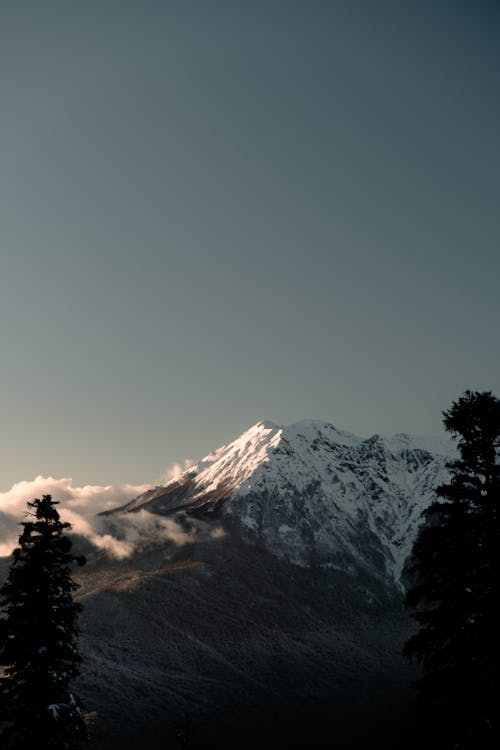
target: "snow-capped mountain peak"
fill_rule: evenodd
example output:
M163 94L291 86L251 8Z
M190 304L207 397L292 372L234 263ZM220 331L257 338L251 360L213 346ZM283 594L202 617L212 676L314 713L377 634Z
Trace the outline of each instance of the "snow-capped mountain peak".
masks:
M232 442L214 451L201 460L196 466L187 473L196 475L196 484L208 491L212 490L222 483L240 486L249 479L259 466L270 460L271 452L281 443L283 428L269 421L260 421L254 425Z
M132 511L145 506L156 512L167 513L181 509L206 513L217 512L232 523L236 522L244 534L259 537L279 556L284 556L299 565L317 564L342 569L357 566L399 579L404 562L411 548L424 508L433 500L436 486L446 480L446 460L453 452L453 447L444 440L417 438L402 433L388 438L377 435L365 438L338 429L328 422L304 420L288 426L281 426L269 421L259 421L233 441L215 450L166 486L151 490L130 503L124 510Z
M194 476L196 486L210 492L222 484L238 487L242 493L252 487L252 482L248 487L245 483L253 478L256 472L260 475L260 469L270 462L280 475L284 473L279 456L286 452L285 447L293 446L294 455L298 462L308 467L309 461L309 445L324 440L346 446L356 446L364 439L344 431L339 431L331 424L317 420L303 420L288 426L280 426L268 420L261 420L251 427L230 443L222 446L204 457L198 464L186 471L184 475ZM288 479L298 478L296 468L289 464L286 469L293 474ZM271 469L267 465L266 472Z

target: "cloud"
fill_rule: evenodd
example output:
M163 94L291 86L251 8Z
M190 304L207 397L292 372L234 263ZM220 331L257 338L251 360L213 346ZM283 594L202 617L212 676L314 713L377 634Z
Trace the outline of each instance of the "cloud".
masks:
M153 543L170 543L180 546L192 543L197 539L220 539L224 534L222 529L209 527L199 521L195 522L184 514L178 514L176 518L160 516L143 509L130 513L122 513L105 517L97 515L103 511L119 507L151 488L150 484L138 485L127 484L102 486L96 485L74 486L71 478L58 478L38 476L34 480L17 482L6 492L0 493L0 557L10 555L17 542L20 532L19 524L27 517L27 501L49 494L60 503L58 510L63 521L71 524L73 533L87 540L93 548L104 551L115 558L122 559L131 555L135 550ZM164 476L163 483L170 481L193 464L187 459L183 467L176 463Z
M97 513L122 505L148 489L150 485L132 485L128 484L113 486L86 485L82 487L74 486L71 477L57 478L39 476L32 480L15 483L7 492L0 493L0 556L9 555L17 543L17 539L20 533L19 525L27 516L27 501L48 494L61 503L59 509L62 520L72 524L73 532L86 537L94 546L105 549L117 556L125 556L126 547L98 532L99 521L94 518Z
M199 536L203 526L180 513L175 519L161 516L142 509L132 513L122 514L113 517L110 522L109 517L105 520L108 533L102 534L95 544L101 548L120 558L128 556L135 550L153 543L172 543L178 546L193 543Z
M188 458L183 460L183 464L177 462L163 472L160 479L160 484L165 485L172 481L177 479L181 474L189 469L194 466L195 462Z
M9 556L16 545L16 539L14 538L10 541L0 543L0 557L5 557Z

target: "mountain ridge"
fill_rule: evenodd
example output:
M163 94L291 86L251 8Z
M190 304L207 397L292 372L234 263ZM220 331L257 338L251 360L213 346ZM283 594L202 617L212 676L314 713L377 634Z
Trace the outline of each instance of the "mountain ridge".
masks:
M447 480L446 463L453 454L453 445L439 438L423 438L401 433L388 437L375 434L368 438L360 437L321 420L303 420L288 426L281 426L268 420L261 420L230 442L213 451L167 484L150 489L114 512L132 512L145 508L155 513L168 514L183 510L189 513L217 514L238 524L246 537L259 537L276 555L285 557L298 566L315 564L349 570L353 563L346 560L351 556L361 566L380 576L387 576L399 584L404 563L410 552L423 511L433 499L436 486Z
M132 554L117 560L103 553L92 555L77 577L84 606L82 617L83 647L87 656L80 684L85 703L98 711L94 739L98 750L113 750L117 747L180 748L177 725L184 723L192 750L233 747L303 748L312 744L320 750L365 750L382 740L384 748L412 747L405 725L417 727L411 683L418 676L415 667L403 660L403 644L415 628L403 606L401 572L421 521L421 511L434 499L436 486L447 479L446 463L453 450L449 445L408 435L359 437L324 422L307 420L285 427L263 420L165 485L149 489L124 506L107 514L111 529L118 530L125 514L138 513L137 526L152 514L172 516L182 528L197 530L184 545L163 538L136 546Z

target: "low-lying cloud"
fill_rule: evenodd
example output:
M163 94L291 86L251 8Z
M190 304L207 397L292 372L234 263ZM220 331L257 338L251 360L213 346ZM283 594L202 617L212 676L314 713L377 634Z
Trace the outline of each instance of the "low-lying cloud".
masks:
M39 476L32 480L15 483L7 492L0 493L0 556L9 555L16 545L20 531L19 524L27 518L27 501L46 494L52 495L53 499L60 502L59 510L62 520L71 523L73 532L87 538L94 546L105 549L118 556L123 556L125 548L116 543L104 533L99 532L100 521L95 517L97 513L122 505L148 489L151 485L133 485L127 484L116 486L111 485L103 486L96 485L74 486L71 477L58 478Z
M0 556L10 555L21 532L19 524L27 518L27 501L49 494L60 503L58 510L62 520L71 524L73 533L83 537L93 548L104 551L116 558L128 557L138 548L147 544L161 542L170 543L180 546L193 542L200 532L201 526L183 517L174 519L157 515L142 509L135 512L103 517L97 514L122 506L152 487L148 484L140 485L127 484L102 486L96 485L74 486L71 478L58 478L38 476L34 480L17 482L6 492L0 493ZM166 484L192 465L187 459L183 466L176 464L162 476L162 483ZM214 539L224 534L222 529L208 532Z
M190 459L184 459L184 461L182 464L177 462L173 464L170 468L166 469L161 476L161 484L165 485L174 480L178 479L182 473L194 466L195 462Z

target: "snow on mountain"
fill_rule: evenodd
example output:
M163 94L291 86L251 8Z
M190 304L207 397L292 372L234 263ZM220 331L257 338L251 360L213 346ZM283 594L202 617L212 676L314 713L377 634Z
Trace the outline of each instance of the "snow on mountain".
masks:
M311 742L311 726L319 731L314 747L364 748L395 731L395 716L404 715L413 699L409 685L418 676L402 657L403 644L414 628L402 605L400 574L417 530L423 508L433 500L435 487L447 479L446 460L453 446L407 435L358 437L324 422L304 421L286 427L261 421L232 442L219 448L164 487L152 488L101 521L117 534L122 526L124 512L141 514L125 518L130 526L151 514L177 515L178 526L205 530L183 546L156 540L136 546L134 554L118 560L98 552L79 573L85 660L81 680L82 695L97 711L97 747L157 748L179 744L170 730L182 716L193 730L189 747L303 747Z
M183 509L194 512L213 513L237 525L245 537L257 537L278 556L302 566L317 565L346 571L363 570L382 578L389 577L398 582L421 519L421 512L433 500L435 488L447 478L446 462L454 452L453 445L443 440L418 438L405 434L398 434L388 438L375 435L366 439L338 429L323 421L305 420L288 426L280 426L268 421L260 421L232 442L217 449L164 487L158 487L143 494L120 510L132 511L145 507L154 512L167 513Z

